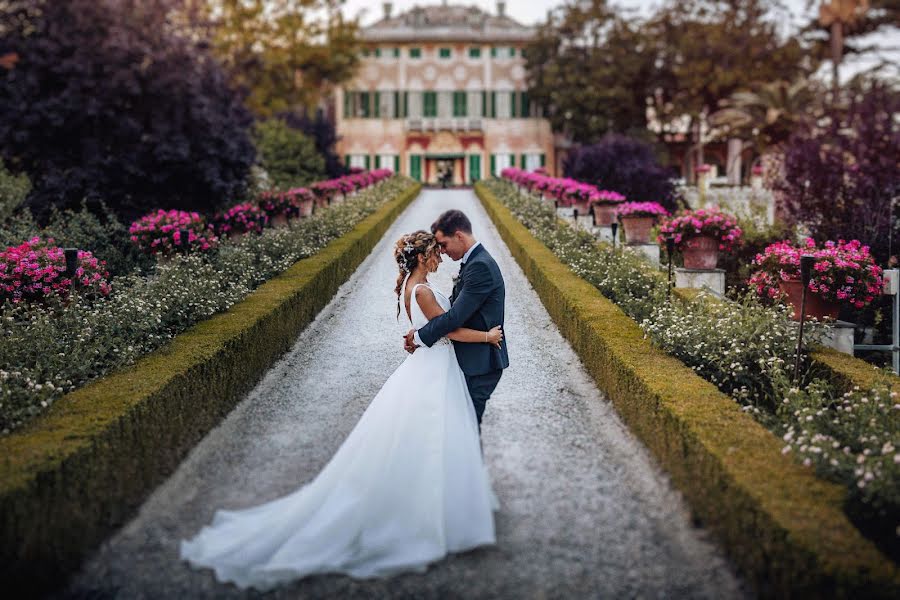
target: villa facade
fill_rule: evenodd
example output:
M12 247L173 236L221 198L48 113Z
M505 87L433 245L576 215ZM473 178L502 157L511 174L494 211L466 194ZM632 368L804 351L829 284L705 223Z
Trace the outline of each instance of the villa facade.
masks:
M505 15L505 2L497 2L497 14L489 14L476 7L445 4L416 8L394 16L391 3L384 3L384 18L363 30L364 51L358 74L350 83L336 90L335 120L338 136L338 150L349 167L388 168L426 183L438 184L443 176L455 185L469 184L515 165L529 170L543 166L553 175L559 169L550 122L541 117L540 109L528 100L523 50L535 32Z

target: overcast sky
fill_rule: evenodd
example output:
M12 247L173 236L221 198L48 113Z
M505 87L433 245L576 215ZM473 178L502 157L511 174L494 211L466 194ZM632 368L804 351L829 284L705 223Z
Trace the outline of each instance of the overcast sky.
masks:
M896 29L890 32L871 36L865 42L878 46L880 57L875 55L852 58L846 62L842 78L863 67L877 63L883 58L890 58L896 63L900 63L900 30ZM533 24L545 20L548 10L562 4L562 0L511 0L506 2L506 13L524 24ZM363 25L369 24L381 18L383 14L383 2L376 0L346 0L345 14L359 16ZM799 24L807 22L818 11L806 9L807 0L782 0L789 17L785 22ZM661 0L612 0L614 4L642 15L650 14L654 8L661 4ZM442 0L396 0L392 2L394 14L408 10L415 5L424 6L438 4ZM476 5L492 13L496 12L497 0L463 0L452 4Z

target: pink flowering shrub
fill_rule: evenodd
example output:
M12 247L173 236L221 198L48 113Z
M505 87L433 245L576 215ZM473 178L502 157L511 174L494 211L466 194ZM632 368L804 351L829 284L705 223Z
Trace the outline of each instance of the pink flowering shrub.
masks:
M372 186L385 180L392 176L393 172L389 169L378 169L370 171L364 171L357 168L351 170L351 174L339 178L313 183L310 189L317 197L329 200L339 193L346 194Z
M501 171L501 177L533 192L537 192L554 198L560 206L569 207L578 202L588 201L592 204L597 203L603 203L612 204L624 202L626 197L614 191L597 189L594 185L585 183L569 178L556 178L547 176L545 169L537 170L530 172L514 167L509 167Z
M232 233L261 233L264 228L269 222L269 217L261 208L254 204L248 203L243 203L233 206L224 213L218 216L216 220L220 234L224 235Z
M197 213L177 210L159 210L142 217L132 223L129 229L131 242L143 252L152 255L169 255L177 251L205 251L215 246L218 241L203 217ZM188 240L182 240L181 230L188 230Z
M664 245L667 235L673 235L676 249L682 250L686 242L693 238L704 236L712 237L719 242L719 251L730 252L736 245L740 244L743 233L737 222L736 218L722 212L717 208L685 211L674 217L662 222L658 238L659 245Z
M0 303L8 299L15 303L39 300L52 295L64 297L68 295L74 283L87 291L108 295L110 291L108 280L109 274L105 269L105 262L97 259L91 252L79 250L77 267L73 278L65 277L66 262L63 248L56 247L52 238L43 241L37 236L17 246L8 248L0 253Z
M808 238L802 245L796 246L787 240L769 245L752 263L758 269L750 276L749 283L761 298L774 299L780 296L779 282L800 279L800 257L806 254L816 257L808 290L819 295L826 301L850 305L860 310L872 302L882 289L882 269L876 264L867 247L857 240L832 242L827 240L820 248L812 238Z
M669 216L669 212L660 204L655 202L626 202L618 206L616 210L618 218L627 217L665 217Z

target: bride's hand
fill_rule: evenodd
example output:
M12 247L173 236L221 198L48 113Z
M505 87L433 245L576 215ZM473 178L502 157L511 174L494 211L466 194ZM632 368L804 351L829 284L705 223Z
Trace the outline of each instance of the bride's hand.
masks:
M503 338L502 326L496 326L486 333L487 342L499 349Z

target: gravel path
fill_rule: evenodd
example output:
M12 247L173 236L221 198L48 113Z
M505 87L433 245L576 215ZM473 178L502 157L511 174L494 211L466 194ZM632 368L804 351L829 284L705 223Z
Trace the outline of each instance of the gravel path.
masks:
M286 494L314 476L341 443L386 378L404 359L393 293L396 270L391 254L394 241L401 233L427 227L445 208L460 208L472 218L475 234L497 259L507 282L507 328L511 364L487 406L483 428L484 451L502 507L497 516L498 545L451 557L422 573L362 583L343 576L316 576L269 592L266 598L623 598L627 597L726 598L747 596L746 589L702 530L693 527L683 501L586 374L573 351L562 338L471 191L426 191L406 210L340 292L247 398L195 447L176 472L149 497L136 517L104 544L71 583L63 598L177 599L258 597L262 594L216 583L210 571L194 571L178 560L178 540L189 537L210 520L215 508L242 508ZM448 292L457 266L446 259L434 281Z

